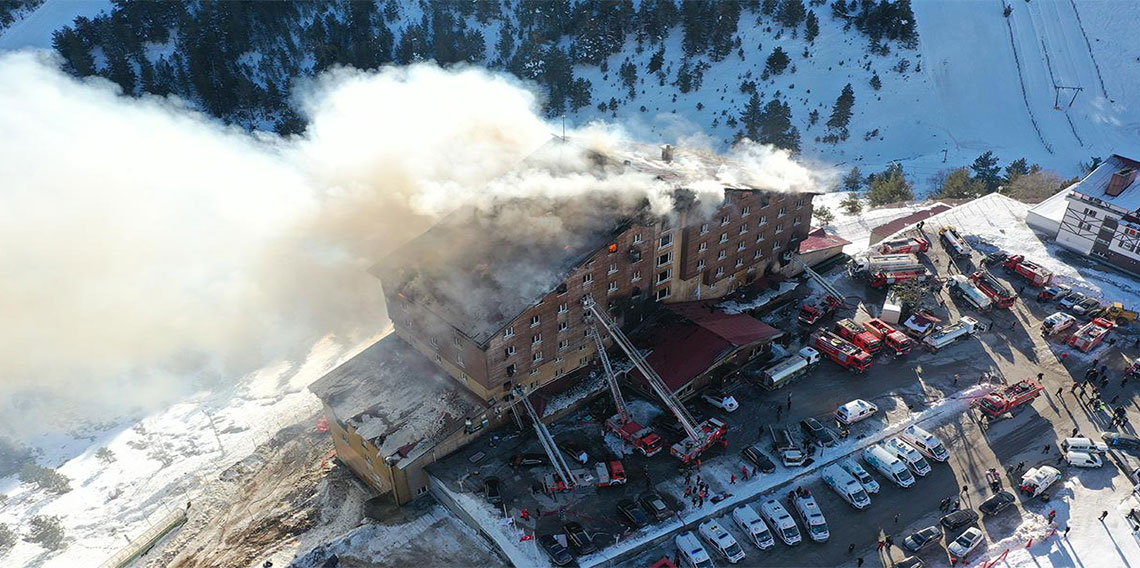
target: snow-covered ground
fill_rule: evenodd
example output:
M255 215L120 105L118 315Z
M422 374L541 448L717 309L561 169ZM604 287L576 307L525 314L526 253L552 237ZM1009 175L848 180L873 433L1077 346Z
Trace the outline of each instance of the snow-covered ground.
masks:
M97 565L162 517L193 500L202 486L222 471L245 457L280 429L319 412L320 403L305 387L368 344L346 345L328 337L313 347L304 361L274 363L241 379L225 391L205 392L139 420L120 423L90 437L78 436L36 440L35 446L44 452L40 461L70 478L72 491L53 498L12 477L0 479L0 492L9 497L0 509L0 523L23 529L32 515L60 515L67 537L65 550L50 554L34 544L21 541L1 559L6 566L40 565L64 567ZM101 446L114 453L114 462L104 463L94 455Z
M54 31L70 23L77 17L85 17L92 18L100 13L111 9L112 3L108 0L47 0L32 12L0 32L0 51L28 48L39 48L50 49L52 45L52 35Z

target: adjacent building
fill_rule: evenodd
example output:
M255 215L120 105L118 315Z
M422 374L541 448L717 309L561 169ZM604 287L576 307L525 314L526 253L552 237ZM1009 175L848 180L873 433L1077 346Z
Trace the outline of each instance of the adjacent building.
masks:
M1063 247L1133 275L1140 276L1140 184L1136 183L1140 162L1117 155L1113 155L1091 172L1081 181L1067 189L1067 206L1059 224L1055 242Z

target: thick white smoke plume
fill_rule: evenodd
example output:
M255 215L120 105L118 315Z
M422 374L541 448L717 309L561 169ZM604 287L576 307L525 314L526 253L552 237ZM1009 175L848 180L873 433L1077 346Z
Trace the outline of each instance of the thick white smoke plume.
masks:
M647 197L661 209L663 186L648 175L622 172L588 173L581 153L553 167L516 171L495 183L549 140L554 128L539 117L535 93L512 79L475 69L445 71L430 65L365 73L340 69L307 84L300 102L310 122L305 136L288 139L226 127L170 99L122 97L106 80L74 80L46 54L19 53L0 56L0 312L0 424L9 432L51 431L66 418L107 418L161 403L278 360L303 355L316 340L329 334L368 337L386 325L378 281L365 272L370 265L459 206L489 207L511 197L562 197L599 191L630 194L629 204ZM776 189L814 189L815 175L771 150L754 149L744 173ZM628 142L615 128L595 127L573 134L586 147L604 148Z

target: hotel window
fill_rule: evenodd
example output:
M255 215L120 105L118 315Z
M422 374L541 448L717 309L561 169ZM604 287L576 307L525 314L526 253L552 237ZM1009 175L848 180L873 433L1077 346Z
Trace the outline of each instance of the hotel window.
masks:
M737 259L735 266L738 268L742 267L744 264L744 263L743 259Z
M801 222L799 217L797 217L793 219L793 226L797 226L802 223Z
M746 246L746 242L741 240L738 244L738 251L742 251L745 250Z
M795 203L796 207L803 207L805 204L805 199L801 197L802 198L797 199Z
M587 284L592 283L593 279L593 277L592 273L588 273L584 275L583 276L583 284Z
M672 272L671 268L657 274L656 284L660 284L666 282L672 278Z
M543 360L543 355L541 351L537 352L535 352L532 356L532 361L537 363Z
M433 347L438 347L439 343L437 338L433 336L433 337L430 338L430 342ZM509 337L509 336L510 335L506 336Z
M563 314L568 312L568 304L566 303L561 303L558 309L558 313Z
M764 236L762 232L760 235L759 233L756 239L756 243L760 243L764 241Z
M641 271L637 270L639 271L634 271L631 278L631 281L636 282L641 280Z
M742 212L742 216L746 216L750 215L750 207L746 206L744 206Z
M512 345L508 346L505 350L505 357L509 357L515 355L516 353L516 348Z
M664 266L672 262L673 258L672 252L671 251L667 253L660 255L657 260L657 267Z
M718 260L722 260L726 258L727 254L725 250L723 249L718 252Z
M666 299L670 296L670 288L666 287L658 291L655 298L659 301Z
M570 344L568 340L561 340L559 343L559 349L562 350L568 349L570 346Z
M772 250L775 251L780 249L781 248L781 244L780 240L775 240L773 243Z
M568 323L564 321L563 322L559 322L558 328L558 332L564 332L568 330Z
M461 343L460 337L456 336L454 338L453 336L453 341L454 345L458 347L459 345L460 347Z
M741 225L739 230L739 234L744 234L748 232L748 225L749 224L745 223Z
M701 242L698 248L698 252L703 252L707 251L707 243L705 242Z
M700 234L705 234L709 232L709 223L705 223L700 226Z
M778 234L779 233L783 231L783 225L781 224L777 224L774 232Z
M724 268L722 267L718 267L716 271L716 277L720 277L724 275Z
M642 242L642 237L641 233L636 233L633 239L633 243L637 244Z
M456 360L455 358L456 363L459 367L463 367L464 366L463 355L460 353L456 355Z
M778 212L778 216L781 217L785 215L786 215L786 207L781 207Z
M730 218L729 215L725 215L721 217L721 225L726 225L730 222Z
M696 270L697 269L699 271L703 270L706 266L705 262L702 258L702 260L698 261Z
M530 318L530 326L533 327L539 326L541 322L540 315L535 315Z
M541 334L535 334L532 338L532 345L536 345L541 344L542 341Z
M618 269L618 267L616 263L611 263L609 267L608 273L611 274L616 273Z
M618 291L618 284L615 282L610 282L608 288L608 293L613 293L617 291Z
M669 246L673 243L673 237L671 233L666 233L661 236L660 239L659 247L662 248Z
M538 368L534 368L530 371L530 375L537 375L540 373L540 369Z
M722 233L719 240L720 243L724 243L728 241L728 237L727 233Z
M754 259L760 259L764 256L762 250L757 250L754 255Z
M762 216L759 218L759 222L758 225L763 225L767 223L766 216Z

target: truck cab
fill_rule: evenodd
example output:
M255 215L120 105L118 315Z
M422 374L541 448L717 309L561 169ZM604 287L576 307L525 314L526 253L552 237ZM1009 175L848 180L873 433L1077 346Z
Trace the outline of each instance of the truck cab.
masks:
M835 329L839 336L851 342L856 346L869 353L874 354L880 351L882 347L882 343L878 337L850 318L839 320L836 324Z
M863 457L870 465L901 487L906 488L914 485L915 479L907 465L894 454L879 444L874 444L864 450Z
M699 525L698 530L699 534L711 547L724 557L730 563L734 564L745 558L745 553L732 535L727 531L714 519L709 519Z
M775 543L773 535L757 512L750 505L742 505L733 510L732 517L737 526L746 534L755 546L762 550L772 549Z
M794 520L785 508L775 499L769 498L761 503L760 513L770 527L786 545L796 545L803 541L799 529Z

